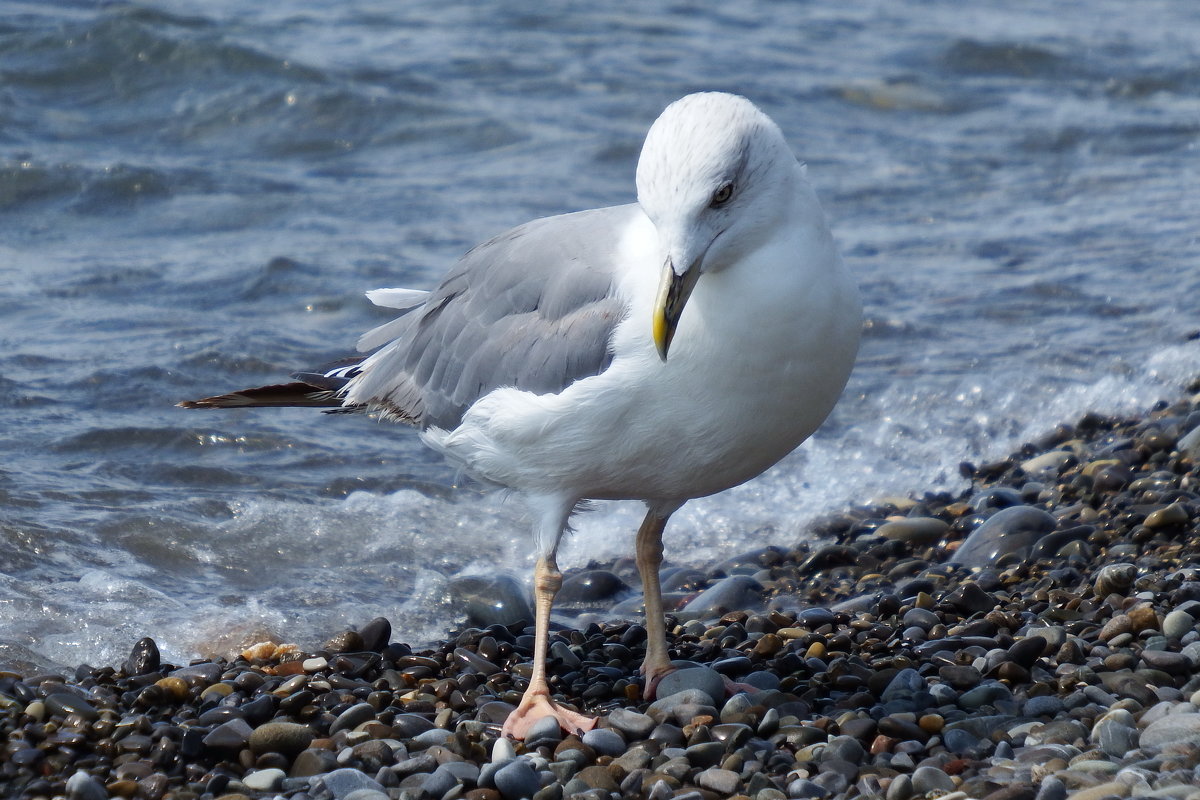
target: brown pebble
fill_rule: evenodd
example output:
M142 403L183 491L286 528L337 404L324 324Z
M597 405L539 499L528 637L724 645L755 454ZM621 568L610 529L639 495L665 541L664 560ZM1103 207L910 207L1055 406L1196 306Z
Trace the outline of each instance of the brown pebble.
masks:
M1120 635L1131 632L1132 628L1132 623L1127 614L1119 614L1114 616L1102 626L1097 636L1101 641L1109 641Z
M177 677L166 677L156 681L156 685L162 688L172 700L179 701L185 700L188 696L189 687L185 681Z
M918 721L919 727L927 733L934 734L940 733L945 724L942 716L937 714L925 714Z
M1125 615L1130 619L1131 627L1130 632L1136 633L1146 630L1159 630L1159 623L1157 615L1154 609L1148 604L1136 606L1128 610Z

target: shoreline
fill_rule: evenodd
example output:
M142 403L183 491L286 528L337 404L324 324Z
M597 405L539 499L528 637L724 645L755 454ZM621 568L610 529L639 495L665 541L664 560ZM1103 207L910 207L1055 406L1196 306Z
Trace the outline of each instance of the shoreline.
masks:
M653 704L640 699L636 677L646 633L640 623L596 621L615 612L636 619L627 562L567 575L561 605L582 615L552 638L551 688L563 701L602 718L597 729L579 738L539 729L525 744L496 740L500 723L524 686L533 638L520 623L469 628L424 652L393 641L385 619L336 635L317 653L267 643L250 647L240 658L183 665L162 665L152 640L141 640L123 665L41 676L0 672L0 720L5 738L0 793L7 797L131 798L193 800L285 797L346 800L670 797L825 798L1047 800L1155 797L1200 798L1200 399L1189 397L1128 419L1086 415L993 464L962 466L972 485L963 494L929 493L830 514L814 526L812 542L742 553L708 569L664 571L666 599L681 603L668 627L673 658L703 665L673 673ZM746 690L727 698L724 677Z

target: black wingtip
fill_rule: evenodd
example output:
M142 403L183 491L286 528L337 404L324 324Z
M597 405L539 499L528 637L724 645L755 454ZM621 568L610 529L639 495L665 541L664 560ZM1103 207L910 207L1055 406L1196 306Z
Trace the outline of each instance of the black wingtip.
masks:
M264 386L193 400L188 400L177 403L177 407L188 409L215 409L261 407L307 407L338 408L342 407L342 401L335 391L303 382Z

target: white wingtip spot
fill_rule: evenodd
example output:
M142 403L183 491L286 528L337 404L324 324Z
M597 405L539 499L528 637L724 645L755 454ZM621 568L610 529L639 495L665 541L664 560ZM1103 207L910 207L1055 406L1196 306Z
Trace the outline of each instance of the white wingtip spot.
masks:
M366 297L374 304L381 307L402 310L411 308L425 301L429 295L429 291L401 288L382 288L366 292Z

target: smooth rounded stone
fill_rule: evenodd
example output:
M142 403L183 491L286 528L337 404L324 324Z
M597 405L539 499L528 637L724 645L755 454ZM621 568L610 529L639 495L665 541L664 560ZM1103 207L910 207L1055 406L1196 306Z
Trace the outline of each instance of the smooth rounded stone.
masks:
M1006 651L1006 655L1009 660L1026 669L1032 668L1038 659L1049 646L1048 641L1042 637L1028 636L1014 642Z
M575 778L591 789L605 792L606 797L610 792L618 792L620 787L607 767L593 765L581 769Z
M813 783L823 788L831 795L840 795L846 791L850 784L850 779L844 774L840 772L822 772L813 779Z
M437 745L446 745L454 739L454 733L448 730L435 728L424 732L409 739L414 750L418 750Z
M706 768L718 765L727 753L723 742L711 741L694 744L685 749L684 754L689 763L698 768Z
M831 792L826 788L810 780L802 778L797 778L789 783L786 788L787 792L787 797L802 800L822 800L830 796ZM894 798L894 800L909 800L905 798Z
M440 798L460 783L460 780L451 769L446 769L447 765L443 764L427 775L421 785L422 794L431 798Z
M952 753L959 755L967 755L973 753L980 745L980 740L967 731L962 729L953 729L942 732L943 746Z
M796 616L797 625L811 630L815 630L826 625L832 625L836 623L837 617L835 613L824 607L811 607L799 611Z
M541 787L538 775L529 762L523 759L515 759L497 770L493 779L496 788L506 800L519 800L532 797Z
M90 722L96 721L99 717L99 713L92 704L77 695L66 692L56 692L48 695L43 701L46 710L52 715L65 715L74 714Z
M307 778L327 773L337 766L336 756L332 752L322 749L306 749L296 756L288 773L290 778Z
M151 637L144 637L136 642L122 667L124 674L128 676L138 676L157 671L160 665L160 654L156 643Z
M390 796L385 791L377 791L373 789L363 788L351 792L342 800L390 800ZM440 797L440 795L435 795L435 797Z
M1003 558L1010 555L1023 557L1037 540L1056 529L1057 523L1054 517L1045 511L1031 506L1017 505L997 511L969 535L952 555L949 561L970 569L980 569L994 566Z
M757 670L747 674L739 679L740 683L750 686L760 690L777 690L781 683L780 677L774 673L767 670Z
M341 768L312 778L310 785L320 784L338 800L346 800L352 792L365 789L386 793L383 786L373 779L357 769L349 768Z
M688 603L678 613L692 619L719 616L734 610L750 610L759 608L762 603L763 587L759 582L746 575L732 575L718 581Z
M1065 783L1055 775L1050 775L1043 778L1034 800L1066 800L1067 794L1067 789Z
M1078 789L1068 795L1068 800L1101 800L1108 797L1127 797L1130 793L1130 787L1126 783L1119 781L1111 781L1084 788Z
M558 660L561 664L569 669L576 669L582 665L582 662L578 655L564 641L556 640L551 643L549 650L549 654L552 659Z
M520 583L510 576L502 574L484 576L476 575L459 577L450 581L447 588L452 602L466 613L468 624L483 628L494 624L505 625L533 620L533 612L524 588Z
M1053 450L1022 461L1019 466L1031 480L1054 480L1067 466L1078 463L1078 459L1073 452L1065 450Z
M916 627L928 632L934 626L941 623L941 618L935 613L925 608L914 607L906 612L902 618L902 624L906 627Z
M1057 651L1066 641L1067 633L1065 627L1054 625L1041 625L1034 627L1030 627L1025 630L1025 634L1026 638L1038 637L1046 640L1046 645L1043 653Z
M1170 639L1181 639L1195 629L1196 618L1186 611L1176 609L1167 613L1163 621L1162 628L1163 634Z
M549 744L559 742L562 738L561 730L558 720L552 716L547 716L539 720L531 727L526 736L526 740L532 748L542 744Z
M629 740L638 740L647 738L658 724L652 717L627 708L618 708L609 713L607 718L609 725L621 731Z
M1093 590L1097 597L1103 598L1111 594L1125 595L1132 587L1137 574L1137 567L1129 563L1116 563L1107 565L1096 571L1093 583Z
M1122 757L1138 746L1138 736L1133 715L1126 709L1115 709L1106 713L1096 721L1090 735L1090 741L1100 746L1101 750L1111 756Z
M966 710L976 710L986 705L993 705L999 701L1011 700L1013 696L1011 691L1008 687L1001 683L993 681L979 685L962 693L958 699L959 706Z
M329 732L331 736L343 730L352 730L363 723L375 718L376 709L367 702L361 702L350 707L337 716L330 726Z
M661 679L656 689L657 697L661 700L691 690L703 693L708 703L715 706L723 702L725 695L725 683L721 674L707 667L688 667L669 673Z
M632 588L611 571L597 569L578 572L568 577L555 597L555 607L568 611L597 610L607 608L629 597L632 593Z
M240 780L247 788L257 791L273 791L281 785L285 777L283 770L276 768L269 768L250 772Z
M209 748L230 751L236 751L246 746L253 730L245 720L239 717L232 719L217 726L203 738L203 744Z
M390 643L392 630L391 622L385 617L380 616L373 619L363 626L359 632L363 650L379 653Z
M943 600L951 605L964 614L968 615L988 612L996 608L997 602L995 597L980 587L976 581L966 581L946 595Z
M1133 624L1130 618L1127 614L1116 614L1109 619L1101 628L1096 637L1103 642L1112 642L1119 637L1132 633Z
M912 797L913 791L912 781L909 775L904 773L900 773L894 777L886 792L885 800L908 800Z
M1023 505L1023 500L1019 492L1011 487L1003 486L994 486L981 489L977 492L967 501L967 505L973 510L977 512Z
M738 773L730 770L713 767L700 772L696 777L696 782L700 787L717 793L724 796L729 796L735 793L739 785L740 781Z
M491 763L504 763L515 758L516 754L515 748L511 740L506 737L501 737L496 739L492 747L491 758Z
M1186 655L1162 650L1153 650L1147 649L1142 651L1141 658L1148 667L1164 672L1170 675L1182 675L1190 673L1193 666L1191 661Z
M931 517L910 517L888 521L875 530L875 534L882 537L918 545L932 544L944 536L948 531L950 526L942 520Z
M1061 699L1055 695L1044 695L1028 699L1022 707L1022 714L1027 717L1034 717L1055 716L1064 710L1064 705Z
M472 651L463 647L454 649L453 654L456 659L465 666L471 668L474 672L488 677L501 671L501 667Z
M87 773L81 770L74 773L66 782L66 790L69 800L108 800L109 796L105 786Z
M247 741L249 748L256 754L271 752L280 753L289 757L294 756L308 748L314 737L312 729L306 725L283 721L272 721L264 724L253 730Z
M1200 714L1193 709L1187 713L1172 713L1151 722L1141 733L1139 744L1142 749L1161 747L1175 743L1187 743L1193 745L1200 745Z
M411 738L435 728L434 723L421 715L413 713L403 713L395 715L392 721L393 734L398 738L404 739ZM503 710L499 718L493 721L501 723L514 708L506 704L498 703L499 706L503 706Z
M1183 504L1176 502L1154 511L1147 515L1143 523L1147 528L1154 529L1173 527L1183 525L1190 521L1190 515L1187 509Z
M894 676L880 695L880 699L886 703L890 701L908 699L916 694L928 691L928 686L924 678L914 668L906 668L901 670Z
M911 776L913 794L922 795L931 792L947 793L955 791L956 787L953 780L947 773L940 769L929 765L916 767Z
M597 728L585 733L582 738L582 742L591 748L599 755L604 755L616 757L624 753L627 745L621 735L612 729L602 728Z

